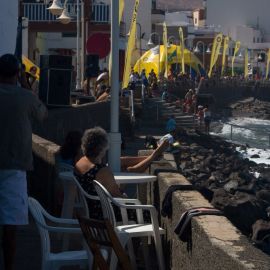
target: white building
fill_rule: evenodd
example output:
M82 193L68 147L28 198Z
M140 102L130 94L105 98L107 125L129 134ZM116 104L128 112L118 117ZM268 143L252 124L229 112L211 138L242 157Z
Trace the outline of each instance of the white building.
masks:
M207 25L211 25L220 26L221 30L225 35L229 35L234 40L240 40L243 46L253 49L264 49L270 46L270 21L269 10L270 4L269 0L256 0L258 1L250 0L207 0L206 7L207 16L206 21Z
M49 31L50 27L48 19L46 22L48 31L39 31L29 36L29 51L38 50L38 54L52 54L57 48L66 49L70 49L76 52L76 32L72 32L72 30L68 33L53 31ZM105 33L109 36L110 34L111 0L94 0L92 3L92 15L87 14L91 21L86 31L86 41L92 34L99 33ZM139 6L137 20L137 49L134 53L134 61L138 59L143 51L147 49L147 43L150 37L152 24L151 19L152 2L147 0L148 1L142 0ZM127 37L130 27L135 0L125 0L125 7L122 19L120 30L119 47L122 52L124 52L126 48ZM107 57L100 59L100 68L108 67L109 57ZM42 17L39 22L34 17L30 23L42 23ZM40 7L43 11L47 6L40 2ZM39 58L35 59L30 52L29 56L37 62ZM31 14L31 2L29 6L30 11L27 13ZM36 46L31 47L34 43ZM38 27L31 27L36 29ZM97 46L103 46L101 44Z
M1 38L0 49L0 55L7 53L14 53L16 44L17 27L18 19L18 1L2 0L1 0L1 4L2 8L0 10L0 34Z

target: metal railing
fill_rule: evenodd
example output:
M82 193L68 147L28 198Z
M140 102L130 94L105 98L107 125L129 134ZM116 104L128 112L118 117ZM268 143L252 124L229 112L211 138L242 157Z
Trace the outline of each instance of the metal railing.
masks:
M109 23L110 21L110 6L105 4L93 4L92 7L92 13L91 20L92 22L101 23Z
M134 99L133 90L130 90L129 99L129 103L130 117L131 123L135 123L135 116L134 103Z
M226 122L222 123L230 126L230 140L233 141L233 128L235 128L247 130L254 132L258 132L258 130L250 128L244 127L239 125L233 124ZM268 145L270 148L270 132L268 135L269 140L268 138Z
M57 21L57 16L52 15L47 9L49 6L48 4L40 3L23 3L24 17L27 17L30 22L40 22ZM91 21L97 23L109 23L110 19L110 6L105 4L93 4L92 7L91 17ZM75 17L77 9L77 5L72 3L68 3L67 6L68 11L72 14L74 14L74 20L76 20L76 17ZM82 5L79 5L79 11L81 6Z
M51 14L47 9L49 6L49 5L42 3L23 3L24 17L29 18L27 19L31 22L37 22L52 21L56 21L57 16Z

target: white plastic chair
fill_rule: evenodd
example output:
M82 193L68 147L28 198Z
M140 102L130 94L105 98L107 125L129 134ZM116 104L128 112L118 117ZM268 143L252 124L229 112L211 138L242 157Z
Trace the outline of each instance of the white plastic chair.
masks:
M64 195L63 201L61 214L61 218L72 218L74 208L80 209L84 208L84 206L78 193L76 187L72 181L68 180L65 179L61 177L60 179L62 180ZM73 172L75 168L71 165L64 163L60 162L58 165L58 173L65 172Z
M87 217L89 218L89 210L88 206L87 199L100 201L100 197L88 194L82 187L75 177L74 175L73 180L74 184L76 185L81 197L82 203L84 205L84 209ZM123 231L116 230L116 232L123 247L125 247L127 243L127 238L130 239L129 234L127 234ZM142 203L137 199L119 198L118 198L114 198L118 201L124 204L134 205L138 205ZM135 264L135 257L134 253L133 248L129 240L128 245L128 248L131 261L134 269L136 269ZM134 223L133 221L131 222L128 221L127 211L125 209L121 209L122 218L124 222L124 224ZM110 269L116 269L117 263L117 259L114 253L111 259L111 265ZM137 216L139 215L140 220L143 220L143 215L141 210L137 210ZM112 223L115 227L116 222ZM123 237L124 234L124 239Z
M126 199L113 198L107 190L98 181L93 181L96 191L99 196L101 203L103 212L103 216L110 221L117 231L127 233L130 237L130 239L134 237L146 237L153 236L155 244L156 253L159 267L160 270L164 270L165 269L163 252L161 238L161 234L165 233L164 229L160 228L158 222L157 212L154 206L150 205L140 205L142 204L131 205L125 204ZM135 209L137 213L137 218L138 224L129 225L127 215L127 209ZM112 203L120 208L122 214L123 220L124 225L117 226L114 211L112 205ZM149 210L151 217L151 224L145 224L143 219L142 210ZM129 249L133 247L130 240L129 242ZM130 254L132 260L132 255Z
M51 250L50 239L49 232L65 233L72 234L82 234L81 230L79 227L78 221L73 219L63 219L54 217L47 213L45 209L40 205L38 201L33 198L29 197L28 199L29 207L31 213L37 225L41 239L42 251L42 270L56 270L65 265L78 265L82 267L86 268L92 265L89 255L86 250L71 251L67 251L56 253L52 253ZM54 223L69 225L78 225L77 228L73 227L59 227L47 225L45 218Z

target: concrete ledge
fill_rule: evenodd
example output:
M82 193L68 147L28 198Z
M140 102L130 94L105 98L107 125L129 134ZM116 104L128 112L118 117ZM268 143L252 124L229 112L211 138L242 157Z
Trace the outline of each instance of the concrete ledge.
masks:
M57 180L56 163L56 155L60 147L54 143L44 139L38 136L33 134L32 137L32 144L34 164L34 170L28 173L28 185L29 195L35 198L42 204L44 208L55 214L59 214L59 207L61 200L61 193L60 191L62 188L61 182Z
M167 269L195 270L200 270L204 269L211 270L215 270L219 269L226 270L245 270L249 269L266 270L270 268L270 257L251 245L246 237L241 234L230 222L227 218L220 216L204 216L192 218L192 229L193 247L192 254L187 253L186 243L183 243L174 232L174 228L178 224L181 214L192 207L211 206L209 202L203 198L201 194L195 191L178 191L174 192L172 201L173 207L173 214L172 219L161 218L162 227L166 228L165 245L164 252L167 259ZM158 194L160 201L160 207L167 189L172 185L177 184L190 184L183 176L177 173L160 173L158 176Z

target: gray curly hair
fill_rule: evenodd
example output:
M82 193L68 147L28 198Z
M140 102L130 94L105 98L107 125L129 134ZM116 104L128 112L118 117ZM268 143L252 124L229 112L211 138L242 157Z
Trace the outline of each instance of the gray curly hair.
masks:
M85 131L83 136L82 139L82 146L81 146L83 154L88 158L94 161L100 158L102 158L101 155L104 155L106 150L108 149L108 137L106 131L100 127L94 127L96 128L92 128Z

